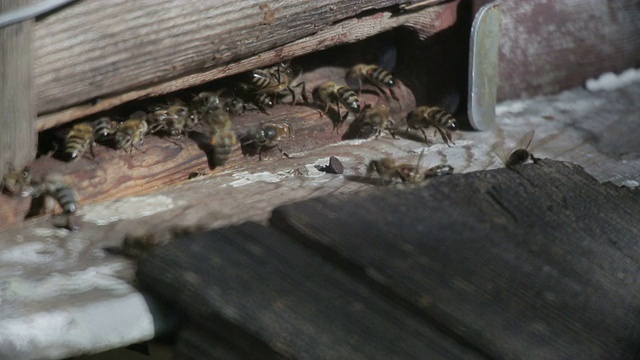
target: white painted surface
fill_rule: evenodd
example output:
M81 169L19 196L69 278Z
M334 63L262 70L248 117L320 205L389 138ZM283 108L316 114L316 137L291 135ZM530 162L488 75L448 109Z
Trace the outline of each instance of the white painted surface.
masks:
M86 221L100 225L105 225L118 220L140 218L171 209L174 205L172 198L164 195L155 195L151 196L143 196L126 198L95 205L83 206L79 212L85 222Z

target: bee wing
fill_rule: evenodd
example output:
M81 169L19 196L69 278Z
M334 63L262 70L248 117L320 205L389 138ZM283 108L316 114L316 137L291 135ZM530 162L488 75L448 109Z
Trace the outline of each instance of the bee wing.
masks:
M493 144L492 148L491 146L491 150L505 165L507 162L508 158L507 153L505 149L505 144L503 140L500 140Z
M535 129L532 129L524 134L517 144L517 148L515 149L523 149L528 150L535 134Z

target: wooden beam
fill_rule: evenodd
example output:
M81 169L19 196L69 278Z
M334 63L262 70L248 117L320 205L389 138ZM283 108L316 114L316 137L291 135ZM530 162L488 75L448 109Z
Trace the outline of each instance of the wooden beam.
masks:
M35 158L36 152L37 134L35 128L36 109L32 77L32 45L34 20L30 19L0 28L0 154L0 178L10 170L22 168ZM29 4L30 0L0 1L0 13L8 12Z
M338 0L317 1L303 0L280 2L264 2L227 0L214 2L163 0L148 1L140 4L122 0L110 2L108 7L100 0L85 0L49 16L37 24L35 44L35 79L37 86L38 113L44 114L98 98L104 98L168 81L197 72L219 68L322 32L326 33L325 39L319 39L325 47L356 40L379 31L377 25L371 21L364 22L368 28L365 32L356 31L350 24L357 23L359 17L373 15L379 22L389 17L391 10L399 10L398 5L407 1L385 0L345 2ZM447 4L434 6L431 12L434 31L440 22L437 16ZM268 62L276 62L288 54L277 54L250 65L260 66ZM316 51L318 43L311 42L303 52ZM214 77L208 76L199 81L206 81L223 75L218 71ZM392 24L398 20L386 20ZM299 50L289 54L303 53Z
M444 28L451 26L456 20L455 8L457 1L447 3L414 12L409 12L396 16L387 10L344 20L338 23L318 28L317 32L288 43L275 47L231 63L225 63L219 58L214 63L208 64L206 68L198 67L189 68L190 74L176 78L175 72L164 76L162 68L151 69L163 54L154 55L145 66L146 71L155 71L152 75L154 84L147 82L135 90L124 85L134 80L124 69L110 74L120 81L113 81L113 86L103 90L88 89L95 92L92 96L82 91L55 104L69 105L99 97L99 101L82 103L63 110L40 115L37 122L38 131L42 131L82 117L112 108L123 103L137 99L160 95L195 86L223 77L246 71L286 59L290 59L338 45L352 43L402 25L409 26L422 37L426 37ZM137 52L157 51L173 53L172 49L143 48L130 49ZM47 112L53 108L40 101L40 112ZM90 78L95 74L81 72L74 76ZM45 79L39 79L45 88L51 86ZM93 80L87 79L74 84L83 89L83 82ZM85 65L90 68L95 65L88 59ZM82 70L69 68L64 71L77 72ZM108 83L101 83L101 87L109 87ZM240 51L249 51L250 46ZM112 66L126 66L118 63ZM52 26L43 23L43 27ZM179 57L178 62L185 60ZM233 59L223 59L227 62Z

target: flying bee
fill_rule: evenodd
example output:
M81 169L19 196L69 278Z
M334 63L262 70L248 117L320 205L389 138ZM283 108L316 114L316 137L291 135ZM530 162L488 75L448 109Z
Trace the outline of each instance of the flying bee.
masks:
M495 152L505 165L505 167L510 168L514 166L524 164L530 160L535 163L538 159L533 156L529 149L535 134L535 129L532 129L524 134L517 144L515 149L507 156L507 152L504 146L504 141L499 141L494 144L493 148L494 154Z
M383 130L388 130L394 138L393 126L394 122L388 107L384 105L377 105L373 106L370 104L366 104L354 122L360 125L360 133L369 136L372 132L376 134L376 138L380 136Z
M358 85L357 89L361 92L363 82L373 85L379 91L386 96L386 92L382 88L387 88L392 97L396 100L398 99L393 89L396 84L396 82L391 74L382 68L376 65L358 64L354 66L346 73L345 78L348 84L353 84L355 79Z
M149 127L146 118L146 114L140 111L131 114L131 118L121 123L115 135L115 143L117 149L125 149L128 153L132 152L133 148L141 149L144 141L144 137L148 131Z
M289 159L289 155L283 151L279 144L280 141L285 140L291 140L294 136L294 132L292 126L285 122L266 122L260 124L257 128L249 129L245 134L241 136L241 142L242 146L254 146L261 161L261 155L264 148L268 148L277 147L281 154Z
M215 166L222 166L228 161L232 148L237 142L237 138L235 134L232 130L232 123L229 114L220 108L207 113L205 119L211 129L210 145L213 147L213 161Z
M98 141L102 141L106 140L110 138L114 135L117 130L118 126L119 125L117 121L114 121L107 117L102 117L93 122L94 134L94 139Z
M410 111L406 118L407 124L407 132L410 129L420 129L426 142L427 140L427 136L424 130L430 126L434 126L441 136L444 142L450 147L449 143L456 145L455 144L452 139L451 131L453 131L457 129L455 118L445 110L439 107L422 106Z
M1 180L0 185L0 189L5 193L9 195L17 195L22 193L27 187L31 185L31 173L30 168L26 167L24 169L10 172L4 176Z
M332 102L335 103L340 121L344 121L340 113L340 105L343 105L348 111L345 116L345 120L349 112L360 113L360 101L356 93L347 86L339 85L334 82L329 81L315 88L313 92L313 97L317 104L323 107L323 112L327 113Z
M66 137L65 150L66 155L69 160L73 161L79 158L83 155L87 148L89 148L92 156L95 157L93 149L94 147L94 129L91 124L84 122L75 125L71 128Z
M75 190L69 185L61 174L51 173L45 176L42 181L31 187L22 194L25 196L31 196L35 198L45 196L45 213L51 213L55 208L57 202L62 210L62 214L66 219L64 226L70 230L74 230L78 227L72 222L72 216L77 212L78 206L78 196Z

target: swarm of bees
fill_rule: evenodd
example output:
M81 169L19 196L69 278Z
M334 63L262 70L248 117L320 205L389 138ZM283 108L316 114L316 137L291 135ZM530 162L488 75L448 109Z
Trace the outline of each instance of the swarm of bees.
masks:
M60 156L68 161L76 161L89 153L96 160L96 144L107 145L130 154L135 150L142 151L146 135L156 135L176 140L205 125L204 134L214 168L226 165L235 147L249 150L262 161L264 150L275 148L285 157L290 157L281 146L281 142L293 139L295 132L290 121L264 121L242 132L234 132L233 118L249 111L260 111L268 115L268 109L279 103L299 104L301 99L306 105L314 106L322 116L335 112L338 120L333 122L336 130L351 116L353 120L349 128L355 128L355 137L361 138L380 137L384 131L394 137L399 133L390 109L391 99L399 101L394 90L398 83L390 72L376 65L368 64L357 64L346 71L344 79L329 79L314 88L308 97L305 82L299 80L302 71L296 71L289 61L252 70L238 76L233 86L199 92L187 100L172 98L146 107L145 111L136 111L124 118L115 119L104 117L72 125L65 134L63 147L58 147ZM67 220L66 228L76 228L71 219L78 207L78 196L60 175L50 174L36 181L32 179L29 168L7 174L0 185L4 194L45 199L45 212L51 212L57 202ZM429 178L451 174L455 170L450 165L440 164L424 170L419 169L422 153L416 164L398 164L391 158L371 159L366 169L366 176L377 174L383 184L398 182L407 183L419 183ZM452 133L458 128L453 114L438 106L419 106L406 114L406 131L419 130L427 143L427 129L432 126L447 146L455 145ZM507 156L503 144L497 144L495 150L507 168L535 159L528 149L533 137L533 131L524 135L517 148ZM362 102L361 96L365 87L373 87L376 94L386 100L375 104Z

